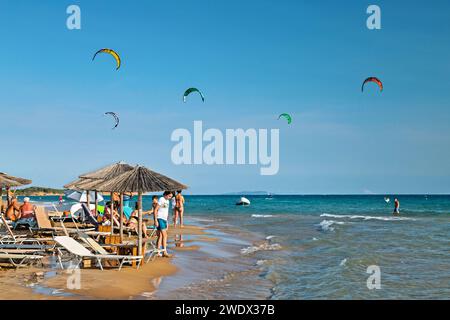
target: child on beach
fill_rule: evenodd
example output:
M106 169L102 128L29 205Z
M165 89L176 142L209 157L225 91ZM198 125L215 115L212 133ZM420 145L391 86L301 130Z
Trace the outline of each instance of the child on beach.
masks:
M162 251L162 257L170 257L167 252L167 233L169 210L170 200L173 196L173 193L170 191L165 191L163 195L159 200L155 208L154 220L154 224L157 228L158 232L157 248Z

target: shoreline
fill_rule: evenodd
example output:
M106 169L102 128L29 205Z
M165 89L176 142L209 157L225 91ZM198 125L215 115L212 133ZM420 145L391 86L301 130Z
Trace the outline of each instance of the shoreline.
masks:
M63 270L56 266L56 261L52 256L44 263L51 266L43 269L33 267L17 269L0 269L0 286L4 289L0 291L0 299L5 300L21 299L38 300L48 300L109 299L113 300L132 299L152 299L155 294L159 292L161 284L166 282L171 283L164 294L176 290L184 285L192 284L201 279L201 274L193 275L185 272L195 264L207 264L209 260L214 261L214 253L219 252L217 248L222 247L216 234L217 230L213 227L207 226L201 226L189 224L182 228L169 227L169 251L173 256L169 258L158 258L141 266L138 270L127 266L120 271L116 269L105 269L104 271L94 268L80 269L80 289L68 289L68 284L74 272ZM212 255L208 253L214 245ZM197 260L198 256L204 256Z

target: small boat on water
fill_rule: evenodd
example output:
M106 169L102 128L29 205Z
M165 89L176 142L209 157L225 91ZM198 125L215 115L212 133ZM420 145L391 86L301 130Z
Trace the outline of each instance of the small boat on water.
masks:
M236 204L236 205L241 206L246 206L250 205L250 201L246 198L245 197L241 197L239 201Z

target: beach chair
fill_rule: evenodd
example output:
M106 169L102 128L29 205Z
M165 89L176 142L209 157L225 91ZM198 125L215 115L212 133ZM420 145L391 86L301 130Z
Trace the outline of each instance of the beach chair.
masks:
M34 254L6 253L0 253L0 262L6 262L13 266L17 268L38 262L42 263L43 256L41 255Z
M7 232L7 234L2 234L0 237L0 244L24 244L29 243L40 244L44 244L49 241L53 241L53 238L30 238L26 235L19 235L15 234L4 217L5 216L1 215L0 219Z
M143 258L142 256L126 256L110 254L111 253L103 254L95 254L91 252L80 243L74 239L70 237L64 236L58 236L54 238L57 243L63 248L72 256L77 260L76 267L79 267L84 259L91 259L96 261L99 266L101 270L103 270L102 261L105 260L117 260L119 263L119 271L120 271L124 263L132 263L133 261L137 262L138 269ZM58 257L60 265L64 270L62 262L62 252L58 247Z
M97 253L106 255L111 253L107 252L100 244L86 234L81 232L78 233L78 234L81 240L84 242ZM145 255L149 254L149 256L147 260L147 264L150 261L159 254L163 250L158 250L155 248L157 247L152 244L153 249L149 250L149 251L145 250Z
M11 243L6 243L4 244L0 244L0 251L9 250L37 250L41 252L47 251L51 251L55 248L55 244L49 245L40 244L34 243L36 244L30 243L21 244Z
M146 262L147 263L154 260L157 256L163 253L164 253L165 250L159 249L157 248L155 243L152 241L148 241L144 244L146 245L146 250L145 248L146 255L148 255ZM150 243L152 247L150 250L147 250L147 244Z
M95 226L96 227L98 227L99 224L96 218L88 207L86 203L82 203L82 207L83 211L82 217L80 217L82 222L85 223L89 223Z
M112 254L104 249L101 245L87 234L83 232L79 232L78 235L81 240L93 250L97 253L100 254L104 255L108 255Z
M67 216L64 215L64 212L59 211L55 204L52 204L54 211L48 211L48 215L52 222L58 222L62 221L63 222L70 221L74 223L77 223L75 222L79 220L71 214Z
M60 221L61 227L54 227L50 219L45 211L41 206L36 209L35 215L37 223L38 228L30 229L31 232L40 233L51 233L53 236L56 233L64 233L67 237L71 233L77 233L80 229L75 225L77 229L70 228L66 228L62 220ZM96 230L93 228L88 229L82 229L87 232Z
M43 252L42 250L36 249L0 249L0 254L38 254L38 253L42 254Z

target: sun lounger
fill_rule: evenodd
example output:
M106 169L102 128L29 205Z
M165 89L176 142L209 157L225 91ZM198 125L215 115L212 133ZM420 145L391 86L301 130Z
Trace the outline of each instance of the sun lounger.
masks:
M37 249L0 249L0 254L34 254L41 253L44 251Z
M55 248L55 244L51 245L46 245L40 244L34 243L36 244L31 243L21 244L9 243L5 243L7 244L0 244L0 251L3 250L33 250L46 251L50 251L54 249Z
M82 203L82 207L83 211L82 217L80 217L82 222L85 223L89 223L97 227L99 223L98 222L96 218L88 207L86 203Z
M32 264L36 262L41 262L42 264L42 260L43 256L34 254L28 254L0 253L0 262L6 262L14 266L15 267L21 267L25 265L26 264Z
M2 216L1 214L0 219L8 234L4 234L0 235L0 244L23 244L27 243L32 244L30 243L39 244L43 244L48 241L53 241L53 238L31 238L26 235L21 235L15 234L7 222L3 215Z
M71 214L67 216L64 213L64 212L59 211L55 205L56 204L52 204L52 206L54 209L54 211L48 211L48 215L51 220L55 222L56 221L64 221L64 223L67 220L74 222L79 220Z
M76 233L80 230L78 229L65 228L63 221L59 221L61 222L61 227L54 227L51 222L47 214L44 209L45 208L39 207L35 210L35 215L37 223L38 228L36 229L31 229L32 232L43 233L50 233L53 235L59 232L59 233L63 232L67 237L70 233ZM84 229L84 230L88 231L92 231L95 229Z
M78 235L83 242L85 243L97 253L100 254L105 255L109 255L112 253L107 252L101 245L87 234L82 232L79 232Z
M82 232L79 232L78 234L81 240L84 242L96 252L100 254L109 255L112 253L107 252L104 247L103 247L97 242L86 234ZM145 255L149 254L147 261L148 262L158 255L163 250L157 250L155 244L154 246L152 242L148 241L147 243L152 243L152 249L148 251L146 249L146 254Z
M101 270L103 270L102 261L105 260L117 260L119 263L119 269L120 271L124 263L131 263L136 260L139 269L139 267L143 258L142 256L127 256L108 254L96 254L92 253L80 243L74 239L70 237L64 236L58 236L54 238L57 243L62 247L71 255L77 259L77 263L76 266L79 267L83 260L87 258L89 259L96 260ZM61 267L64 268L62 264L62 252L58 249L59 253L58 257Z

